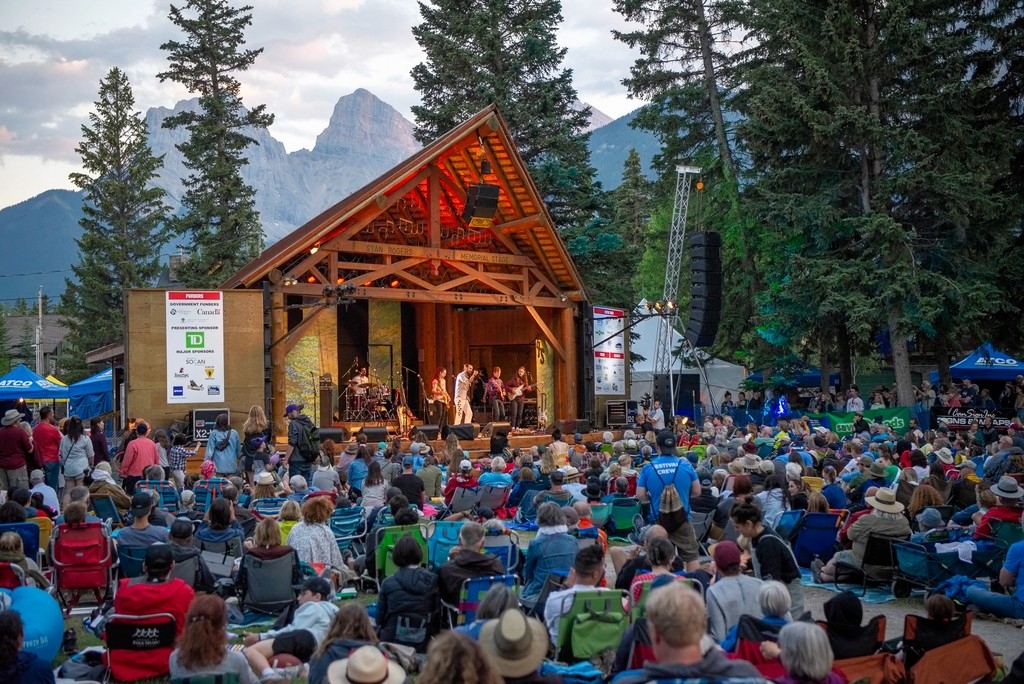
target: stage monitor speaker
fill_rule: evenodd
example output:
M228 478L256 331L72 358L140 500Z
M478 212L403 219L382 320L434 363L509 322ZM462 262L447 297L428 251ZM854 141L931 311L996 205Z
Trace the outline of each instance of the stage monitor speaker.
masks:
M721 270L721 235L713 232L698 232L690 235L691 275L691 298L688 324L685 333L686 337L694 347L707 347L713 345L716 338L721 317L722 275Z
M556 425L563 435L569 437L578 432L584 434L591 432L591 424L589 420L583 419L569 419L556 422Z
M480 433L480 425L477 423L466 423L468 424L452 425L448 426L448 430L449 434L454 434L459 440L475 440Z
M507 436L511 429L510 423L506 422L489 422L480 429L480 437L484 439L489 439L493 436L502 432Z
M344 427L335 427L327 425L329 426L319 427L319 435L321 441L329 439L338 444L346 442L350 439L350 435L349 430Z
M389 436L387 427L365 426L360 430L360 433L365 435L369 444L375 445L382 441L386 442L389 440Z
M428 440L437 440L439 436L440 430L439 426L436 424L427 424L425 425L417 426L412 428L411 434L415 435L419 432L423 432Z
M493 223L493 219L497 210L499 195L499 186L483 183L468 186L467 198L462 217L464 221L473 227L482 228L488 227Z

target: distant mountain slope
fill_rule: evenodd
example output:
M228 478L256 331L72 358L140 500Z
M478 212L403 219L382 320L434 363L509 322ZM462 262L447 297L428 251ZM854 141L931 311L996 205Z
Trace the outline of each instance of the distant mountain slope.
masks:
M12 298L23 298L33 301L40 285L44 286L44 292L54 303L64 290L64 277L72 277L70 267L77 259L77 247L75 240L80 234L78 222L82 217L82 193L68 190L49 190L21 203L0 210L0 233L4 238L4 245L0 252L0 295L6 305L13 305Z
M660 150L660 144L655 136L648 132L631 128L630 123L638 112L634 111L591 132L589 144L591 155L591 163L597 171L597 178L605 190L612 190L621 183L623 167L631 148L636 148L640 155L643 166L649 177L653 179L655 175L650 169L651 160Z

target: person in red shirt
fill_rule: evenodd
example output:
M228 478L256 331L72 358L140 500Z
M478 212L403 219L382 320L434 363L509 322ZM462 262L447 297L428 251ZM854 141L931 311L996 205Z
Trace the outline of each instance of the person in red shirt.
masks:
M456 489L460 488L473 489L479 486L478 478L472 475L472 463L467 459L463 459L460 463L460 472L454 476L450 477L445 487L444 494L445 503L450 505Z
M142 479L145 468L152 465L159 465L158 449L155 442L148 438L149 426L143 422L138 422L136 426L137 437L128 444L122 461L121 474L124 479L123 487L129 496L133 495L136 484Z
M33 454L33 445L28 433L21 427L22 413L16 409L9 409L0 420L0 489L7 491L17 488L29 489L29 465L33 469L37 468Z
M59 450L62 434L56 425L52 406L43 406L39 412L39 421L33 430L33 439L37 461L42 461L42 468L45 474L45 484L55 490L59 489L59 477L60 473Z
M998 520L1010 524L1019 524L1022 510L1020 506L1021 500L1024 496L1024 490L1013 477L1004 474L996 484L991 486L990 491L997 496L997 505L990 507L981 518L974 532L974 538L992 536L991 520Z

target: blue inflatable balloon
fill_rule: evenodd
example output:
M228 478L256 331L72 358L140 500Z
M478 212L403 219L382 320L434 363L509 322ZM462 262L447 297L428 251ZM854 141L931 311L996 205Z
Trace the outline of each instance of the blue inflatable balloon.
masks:
M41 589L34 587L20 587L13 590L0 590L10 598L10 609L20 614L24 627L24 650L34 654L46 662L51 662L61 647L64 629L63 614L57 600Z

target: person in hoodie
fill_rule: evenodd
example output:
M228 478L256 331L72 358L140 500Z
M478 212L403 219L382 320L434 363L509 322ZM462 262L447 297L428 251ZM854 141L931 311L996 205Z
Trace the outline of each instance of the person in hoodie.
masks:
M483 526L475 522L467 522L459 530L459 545L451 551L448 562L444 563L438 570L438 584L441 599L450 604L458 605L462 584L467 579L505 574L505 569L500 559L483 551L485 535Z
M24 684L52 684L56 681L51 665L34 654L23 650L24 634L24 627L20 614L13 610L0 611L0 681Z
M245 536L240 524L235 519L231 501L224 498L219 498L214 500L207 511L205 518L195 534L195 539L206 542L227 542L234 538L238 539L239 545L244 540Z
M425 616L435 611L438 594L437 586L438 578L430 571L420 566L423 560L423 553L417 541L411 535L405 535L396 542L393 553L393 560L398 570L382 582L377 607L377 619L380 641L392 642L396 640L399 616L417 615Z
M262 634L246 633L244 639L246 656L253 671L263 681L286 680L291 678L273 669L269 661L275 655L288 654L307 664L325 638L339 607L329 602L333 594L330 583L322 577L313 577L308 579L299 587L298 604L290 623L279 629L272 629Z
M623 671L612 680L612 684L643 684L651 680L666 679L703 679L714 680L736 677L762 678L756 668L746 661L730 660L706 636L707 615L703 597L688 586L677 581L653 590L648 598L646 612L654 659L645 663L643 669Z

